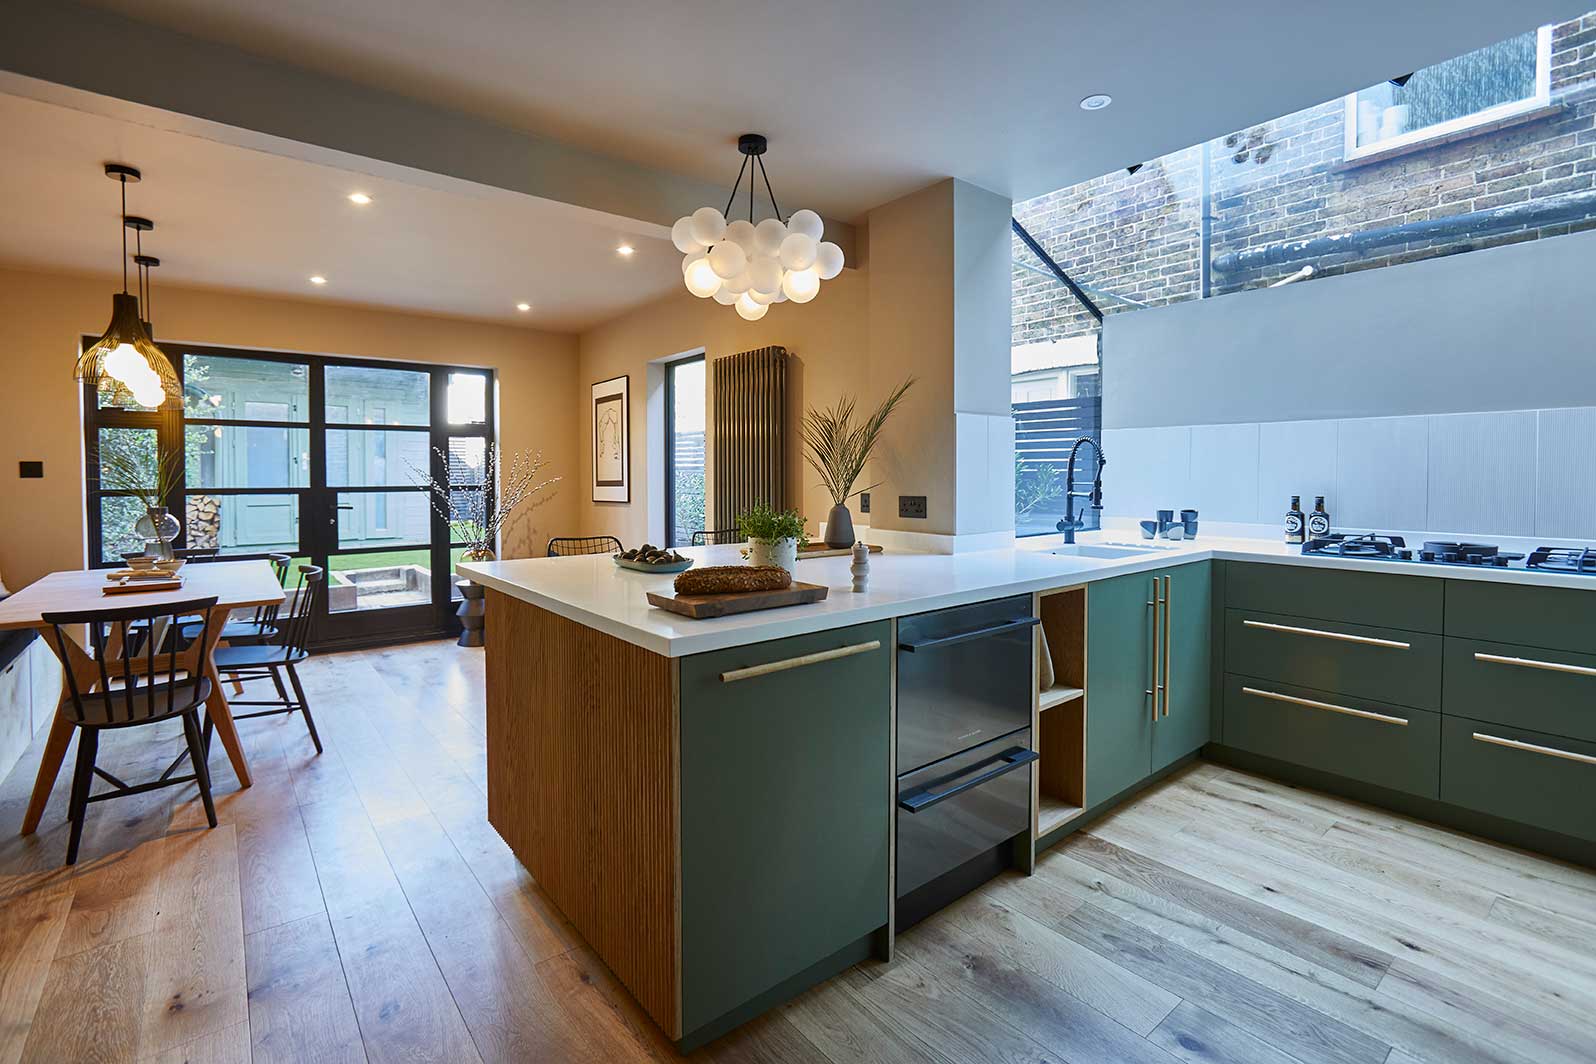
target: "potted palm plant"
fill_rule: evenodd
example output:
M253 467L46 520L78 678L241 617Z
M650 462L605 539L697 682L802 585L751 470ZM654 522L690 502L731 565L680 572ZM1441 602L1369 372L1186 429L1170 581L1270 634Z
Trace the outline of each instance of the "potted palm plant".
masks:
M846 548L854 543L854 530L848 500L855 495L871 489L875 484L856 487L886 424L915 381L909 377L890 393L868 417L858 424L853 423L857 402L851 397L843 397L826 409L809 408L805 413L802 431L805 461L818 473L833 502L826 521L825 544L832 548Z
M742 553L755 566L779 566L793 573L796 563L798 548L807 542L804 519L796 510L776 511L762 504L742 513L738 520L739 530L750 546Z
M145 511L133 525L132 534L144 542L146 553L163 560L173 559L172 543L181 532L181 522L167 510L166 501L181 490L184 482L184 456L180 453L159 453L152 438L155 434L118 430L96 452L100 489L117 492L136 498Z

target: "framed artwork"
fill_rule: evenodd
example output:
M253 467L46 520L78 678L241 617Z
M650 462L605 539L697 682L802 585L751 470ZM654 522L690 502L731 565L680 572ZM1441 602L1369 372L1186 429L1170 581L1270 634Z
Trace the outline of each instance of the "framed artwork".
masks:
M594 384L592 388L593 416L593 502L630 502L629 424L629 376L622 376Z

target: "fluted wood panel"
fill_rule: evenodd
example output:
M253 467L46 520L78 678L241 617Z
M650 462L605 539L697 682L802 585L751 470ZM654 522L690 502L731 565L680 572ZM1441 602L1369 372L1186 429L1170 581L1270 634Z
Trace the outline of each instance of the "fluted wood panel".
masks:
M673 665L668 659L489 589L486 657L489 820L534 878L643 1007L673 1038L680 1037L678 970L675 684Z
M714 513L713 528L734 528L739 514L760 503L779 510L786 508L786 379L787 357L784 347L774 346L722 357L713 362L714 428Z

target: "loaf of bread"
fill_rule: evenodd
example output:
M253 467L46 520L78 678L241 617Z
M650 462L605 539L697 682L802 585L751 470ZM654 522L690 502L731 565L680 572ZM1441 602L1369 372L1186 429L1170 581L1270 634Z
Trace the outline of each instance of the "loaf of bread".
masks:
M689 595L781 590L788 588L792 582L791 574L785 569L777 566L712 566L684 571L675 578L674 585L676 593Z

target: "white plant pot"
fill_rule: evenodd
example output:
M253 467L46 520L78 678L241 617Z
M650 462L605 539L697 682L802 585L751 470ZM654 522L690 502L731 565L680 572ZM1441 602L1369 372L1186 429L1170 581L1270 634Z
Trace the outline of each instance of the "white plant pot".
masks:
M774 541L751 540L749 544L750 551L749 558L751 564L757 566L779 566L794 574L797 557L797 539L790 537Z

